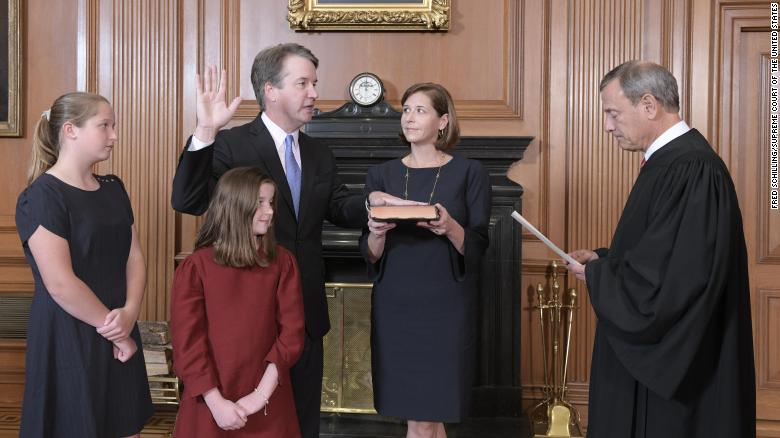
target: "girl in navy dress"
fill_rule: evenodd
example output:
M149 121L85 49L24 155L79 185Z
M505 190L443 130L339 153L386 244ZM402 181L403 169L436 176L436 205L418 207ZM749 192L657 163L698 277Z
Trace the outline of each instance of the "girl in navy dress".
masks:
M146 270L129 199L120 179L114 175L99 176L91 172L93 165L110 157L116 141L115 118L109 102L100 95L77 92L63 95L41 116L34 133L29 185L19 196L16 209L16 226L36 285L29 319L26 358L26 376L20 437L81 437L96 438L138 436L153 411L141 348L140 335L136 324L145 288Z

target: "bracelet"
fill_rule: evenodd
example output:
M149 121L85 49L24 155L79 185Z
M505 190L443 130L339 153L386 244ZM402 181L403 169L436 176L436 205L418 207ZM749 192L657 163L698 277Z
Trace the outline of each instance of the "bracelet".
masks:
M365 199L365 207L367 212L370 213L370 207L369 196L367 195Z
M257 388L254 388L254 391L259 393L261 397L265 402L265 404L263 408L264 412L264 415L267 416L267 408L270 403L270 401L268 397L267 397L261 392L260 391L259 387L255 387Z

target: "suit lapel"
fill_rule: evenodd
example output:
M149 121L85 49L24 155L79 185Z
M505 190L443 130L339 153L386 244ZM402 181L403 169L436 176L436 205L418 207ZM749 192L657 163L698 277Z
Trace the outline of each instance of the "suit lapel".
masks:
M299 225L302 224L308 209L304 207L307 203L314 192L314 187L317 167L316 152L317 145L307 136L299 131L299 144L301 155L302 174L300 202L300 209L298 221Z
M279 194L278 198L283 199L291 213L292 217L295 217L294 206L292 200L292 194L273 139L259 115L249 129L256 137L256 141L252 142L254 148L260 158L265 164L265 166L278 188Z

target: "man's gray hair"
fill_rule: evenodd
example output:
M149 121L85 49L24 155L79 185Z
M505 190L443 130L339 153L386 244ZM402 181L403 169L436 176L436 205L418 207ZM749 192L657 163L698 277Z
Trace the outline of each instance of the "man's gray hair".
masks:
M312 62L317 69L319 62L316 56L307 48L301 45L294 43L285 43L269 47L264 49L257 54L252 65L251 76L251 80L256 98L261 108L264 108L264 89L265 84L270 82L274 87L279 87L282 80L282 73L284 61L288 56L299 56Z
M666 110L679 112L679 98L677 82L674 76L663 66L647 61L632 60L619 65L604 76L600 83L599 91L603 90L611 81L617 79L625 95L633 105L637 104L643 95L648 94L652 95Z

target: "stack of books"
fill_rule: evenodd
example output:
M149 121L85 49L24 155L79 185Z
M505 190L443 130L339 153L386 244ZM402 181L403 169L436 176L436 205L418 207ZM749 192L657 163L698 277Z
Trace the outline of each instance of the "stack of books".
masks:
M167 376L171 374L171 352L170 335L167 322L151 321L138 321L143 345L143 352L148 376Z
M147 376L168 376L171 372L171 365L170 361L171 357L171 352L170 345L164 346L148 345L144 345L143 352L147 372Z
M152 400L156 404L167 404L178 405L180 398L180 383L178 378L172 375L172 349L170 341L170 334L167 322L153 321L138 321L143 345L143 351Z

